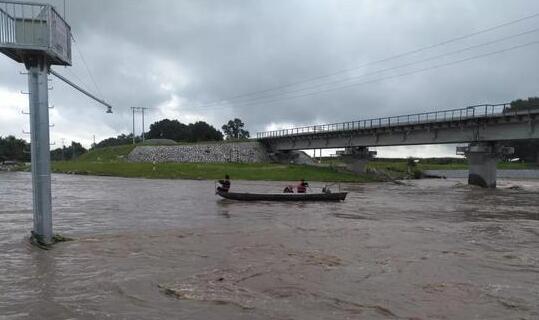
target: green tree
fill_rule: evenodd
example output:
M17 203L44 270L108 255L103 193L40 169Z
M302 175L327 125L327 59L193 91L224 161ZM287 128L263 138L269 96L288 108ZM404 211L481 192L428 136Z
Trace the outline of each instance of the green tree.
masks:
M190 131L188 126L176 120L163 119L154 123L150 125L150 130L147 136L150 139L170 139L176 141L188 141L190 137Z
M222 133L215 129L214 127L203 121L199 121L193 124L186 125L176 120L163 119L150 125L150 130L148 133L147 138L152 139L170 139L176 141L187 141L191 142L206 141L218 141L223 139Z
M245 139L249 138L249 131L242 129L244 128L244 124L241 119L236 118L233 120L229 120L228 123L223 125L222 128L223 132L224 132L227 139Z
M86 150L80 143L72 141L70 146L51 150L51 160L55 161L66 160L72 160L77 158L81 155L87 152L87 148Z
M7 161L16 161L25 162L30 161L30 145L26 141L22 139L18 139L13 136L8 136L4 138L0 137L0 162Z
M200 121L193 124L189 124L189 130L190 136L188 141L196 142L201 141L219 141L223 140L223 134L207 123L202 121Z
M538 109L539 107L539 97L530 97L526 99L518 99L511 102L509 110L514 111L518 111L532 109Z
M133 139L133 134L127 134L129 135L122 134L115 137L111 137L103 140L98 143L94 146L91 148L100 148L105 147L122 145L131 144ZM141 141L141 137L137 136L135 138L135 143L137 143Z

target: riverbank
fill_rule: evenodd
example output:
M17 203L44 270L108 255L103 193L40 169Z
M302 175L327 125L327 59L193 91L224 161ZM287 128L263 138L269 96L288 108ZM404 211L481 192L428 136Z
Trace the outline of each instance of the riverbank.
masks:
M251 180L284 181L298 181L303 178L313 181L330 182L367 182L382 181L377 175L367 174L359 175L341 170L337 168L308 166L304 165L289 165L265 163L166 163L132 163L120 160L108 161L84 161L58 161L52 163L52 171L56 173L62 173L103 176L134 177L172 179L195 179L200 180L205 179L210 180L221 179L225 174L229 174L232 179Z
M155 178L160 179L178 179L213 180L223 178L225 174L230 175L232 179L278 181L298 181L303 178L313 181L330 182L369 182L380 181L384 179L374 174L366 174L358 175L337 167L320 167L301 165L266 163L251 163L223 162L216 163L170 162L161 163L143 162L133 162L127 161L129 153L134 149L135 145L123 145L96 149L80 156L77 160L67 161L52 161L52 172L59 173L105 176Z
M446 163L435 163L431 161L421 159L415 164L415 168L421 171L432 170L468 170L468 165L467 161L463 159L462 161ZM407 159L385 159L383 160L376 160L370 161L367 165L368 168L377 169L381 169L393 171L405 171L408 166ZM532 163L518 162L503 162L499 161L497 165L497 169L527 170L539 169L537 165Z
M186 162L182 163L172 162L159 163L143 162L136 163L127 161L129 153L134 149L136 145L123 145L95 149L82 155L76 160L52 162L52 172L59 173L104 176L131 177L170 179L204 179L213 180L222 178L225 174L229 174L233 179L277 181L296 181L304 178L311 181L332 182L367 182L388 181L423 178L426 172L434 170L467 170L467 163L465 159L450 158L444 159L423 159L411 166L408 159L374 159L367 164L367 174L356 174L346 170L343 163L337 159L324 159L321 165L314 166L287 164L265 163L242 163L234 162L202 163ZM536 164L500 162L497 169L538 169Z

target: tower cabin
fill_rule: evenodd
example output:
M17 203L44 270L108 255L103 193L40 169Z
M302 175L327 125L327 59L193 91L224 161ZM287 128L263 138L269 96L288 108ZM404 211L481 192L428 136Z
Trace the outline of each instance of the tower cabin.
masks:
M27 58L38 55L46 57L49 65L71 65L71 28L66 22L57 12L52 5L28 2L10 1L0 1L0 52L20 63L25 63Z

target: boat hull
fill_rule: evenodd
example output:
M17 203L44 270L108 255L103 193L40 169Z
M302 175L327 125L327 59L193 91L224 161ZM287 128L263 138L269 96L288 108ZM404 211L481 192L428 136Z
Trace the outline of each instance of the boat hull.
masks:
M215 193L224 198L232 200L245 201L341 201L345 200L347 194L346 192L330 193L283 193L263 194L247 193L225 192L221 192L219 191Z

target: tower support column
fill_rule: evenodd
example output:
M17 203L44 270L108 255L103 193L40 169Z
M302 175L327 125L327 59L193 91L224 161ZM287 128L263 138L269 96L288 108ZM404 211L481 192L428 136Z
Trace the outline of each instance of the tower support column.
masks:
M50 155L49 118L48 87L48 79L49 65L46 56L33 56L25 62L28 72L29 103L30 117L31 151L32 185L33 195L33 229L32 236L35 241L46 245L51 244L53 235L52 224L51 188Z

